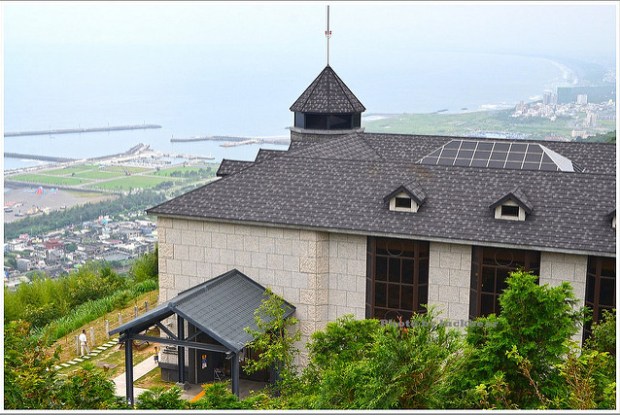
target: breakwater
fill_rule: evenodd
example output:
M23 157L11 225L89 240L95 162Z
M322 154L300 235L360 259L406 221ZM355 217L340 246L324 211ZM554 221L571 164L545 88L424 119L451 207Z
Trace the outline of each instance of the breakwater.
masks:
M48 161L55 162L67 162L74 161L75 159L60 157L47 156L43 155L23 154L19 153L5 152L4 155L5 158L10 158L30 160Z
M231 136L195 136L197 137L185 138L171 138L170 143L196 142L203 141L220 141L225 142L219 146L226 147L232 147L253 144L264 144L262 143L273 144L286 145L290 143L290 138L286 136L264 137Z
M196 136L198 137L186 138L171 138L170 142L188 142L209 141L240 141L247 140L247 137L233 136Z
M131 130L152 129L158 129L162 126L154 124L143 124L139 125L110 126L104 127L84 128L62 129L39 130L31 131L9 132L4 132L4 137L14 137L27 136L46 135L69 134L75 134L99 132L107 132Z

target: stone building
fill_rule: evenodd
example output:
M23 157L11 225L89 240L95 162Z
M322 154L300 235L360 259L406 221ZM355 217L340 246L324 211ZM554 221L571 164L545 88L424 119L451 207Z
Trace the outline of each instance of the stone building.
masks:
M262 286L269 287L295 307L304 343L313 332L346 313L358 318L405 319L431 305L442 311L442 317L458 325L476 317L499 312L498 295L502 292L508 272L523 267L540 275L540 285L570 281L579 300L594 310L594 320L600 318L602 310L615 307L615 226L616 152L614 144L533 141L364 133L360 115L366 109L328 65L290 108L295 114L288 151L261 150L253 162L224 160L218 172L219 180L147 210L158 218L160 303L235 268Z

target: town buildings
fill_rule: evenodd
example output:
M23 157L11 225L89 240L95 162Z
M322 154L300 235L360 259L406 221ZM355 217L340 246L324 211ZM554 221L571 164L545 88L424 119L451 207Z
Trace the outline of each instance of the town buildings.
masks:
M224 160L217 174L221 179L147 210L158 217L160 302L170 308L181 293L235 269L278 294L295 307L304 344L312 333L346 313L358 318L407 319L415 312L424 312L429 305L438 308L444 320L460 326L477 317L501 312L498 301L508 273L522 267L540 276L540 285L570 282L580 303L591 307L596 321L604 310L615 307L615 226L616 158L614 145L604 144L364 133L359 119L365 107L328 65L293 104L294 120L289 151L261 150L253 163ZM177 356L162 356L162 366L174 371ZM189 370L200 364L196 357L186 357ZM178 319L166 324L174 333ZM299 363L305 364L306 354L302 352ZM190 326L180 332L193 332Z
M70 226L44 235L21 234L18 238L10 240L4 245L5 254L15 255L15 267L5 267L5 286L12 290L21 283L30 281L26 274L31 271L41 271L51 278L66 274L89 261L105 260L110 263L137 258L144 253L153 251L157 242L157 232L154 222L147 220L135 220L113 221L103 216L100 220L83 222L79 227Z

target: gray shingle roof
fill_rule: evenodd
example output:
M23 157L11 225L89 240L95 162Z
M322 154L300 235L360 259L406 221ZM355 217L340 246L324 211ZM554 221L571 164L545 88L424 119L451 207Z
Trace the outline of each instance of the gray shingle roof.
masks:
M231 160L227 159L223 159L216 173L216 177L224 177L233 174L237 173L253 165L255 163L251 161Z
M264 160L279 156L279 155L284 154L285 154L285 151L279 150L264 149L260 148L258 152L256 157L255 162L260 162Z
M416 180L412 179L406 184L400 186L392 192L384 197L384 201L388 201L399 193L404 192L410 196L418 205L422 205L426 197L426 196L422 188Z
M521 188L517 187L512 190L504 195L490 206L491 210L502 204L508 200L512 200L523 208L528 215L533 211L533 207L529 200Z
M323 70L304 92L301 95L290 108L291 111L307 113L360 113L365 111L365 108L357 98L328 64Z
M180 293L176 296L136 319L112 330L111 334L128 331L140 332L155 323L174 314L178 314L190 323L232 351L237 352L252 340L252 336L245 331L245 326L257 330L253 315L265 297L265 288L234 268L228 272L208 281ZM292 315L295 310L294 306L286 301L283 306L285 310L285 317Z
M615 233L605 216L615 207L615 145L593 143L543 143L568 159L576 159L585 172L535 171L423 165L416 162L454 137L445 137L357 133L305 146L299 146L278 157L266 160L242 171L150 209L151 214L318 229L347 233L390 235L428 240L438 240L570 252L615 254ZM496 220L488 207L510 190L519 188L529 204L535 207L525 222ZM383 200L384 196L414 180L425 192L424 208L414 214L390 211Z

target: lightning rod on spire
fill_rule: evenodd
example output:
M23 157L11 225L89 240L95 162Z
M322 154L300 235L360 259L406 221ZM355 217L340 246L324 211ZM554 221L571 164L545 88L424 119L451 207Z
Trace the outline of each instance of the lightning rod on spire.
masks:
M332 33L329 26L330 13L329 10L330 6L328 4L327 7L327 31L326 29L325 34L327 41L327 66L329 66L329 40L331 37Z

